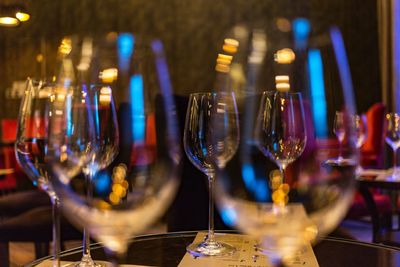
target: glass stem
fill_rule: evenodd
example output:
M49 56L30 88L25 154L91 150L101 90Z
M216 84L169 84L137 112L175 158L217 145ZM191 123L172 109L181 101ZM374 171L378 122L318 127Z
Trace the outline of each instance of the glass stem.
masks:
M89 260L91 260L90 249L90 236L89 232L85 226L83 229L83 243L82 241L83 252L82 259L86 261ZM93 195L92 186L91 188L91 183L92 177L95 175L90 171L85 175L85 179L87 190L86 194L87 200L91 200Z
M339 139L339 155L338 158L340 162L343 158L342 155L342 141L343 140Z
M209 195L209 226L207 240L209 242L213 242L215 241L214 224L214 192L215 174L213 173L208 175Z
M53 239L53 267L60 267L60 202L58 198L55 194L53 194L49 197L51 198L52 206L52 213L53 227L52 231Z

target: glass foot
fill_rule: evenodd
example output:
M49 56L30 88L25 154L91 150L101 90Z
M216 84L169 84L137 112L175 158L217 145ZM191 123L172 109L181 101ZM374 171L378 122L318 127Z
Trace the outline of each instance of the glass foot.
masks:
M186 249L190 254L196 257L213 256L226 256L234 253L236 250L233 246L223 242L211 241L206 240L206 241L199 243L193 243L189 245Z
M84 255L79 262L75 262L67 265L62 267L106 267L107 265L106 263L94 261L93 260L90 255Z

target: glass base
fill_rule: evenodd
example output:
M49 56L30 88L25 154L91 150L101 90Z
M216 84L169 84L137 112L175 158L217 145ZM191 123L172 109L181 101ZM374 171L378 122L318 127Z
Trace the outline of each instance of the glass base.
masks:
M325 164L332 166L338 166L342 167L347 166L355 166L356 164L355 160L354 159L344 158L335 158L333 159L329 159L325 161Z
M93 261L93 259L89 256L91 255L84 255L80 261L79 262L75 262L62 267L105 267L107 266L106 262L101 262Z
M223 242L214 241L210 241L206 240L206 241L199 243L193 243L189 245L186 249L190 254L196 257L213 256L225 256L233 254L236 250L233 246Z

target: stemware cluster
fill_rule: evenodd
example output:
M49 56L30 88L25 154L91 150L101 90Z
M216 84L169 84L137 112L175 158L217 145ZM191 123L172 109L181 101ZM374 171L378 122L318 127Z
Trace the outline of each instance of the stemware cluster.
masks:
M210 93L198 93L190 95L183 140L184 149L191 162L208 177L209 189L209 230L204 242L188 245L187 250L195 256L220 256L235 253L236 248L219 240L214 231L214 196L225 223L257 238L259 242L258 249L267 255L273 264L279 264L336 227L343 216L352 199L359 148L366 133L361 127L361 119L355 115L354 99L345 50L340 32L335 26L326 30L312 29L310 20L298 18L283 23L281 18L252 28L241 25L233 31L227 43L235 44L229 55L221 56L220 61L227 62L236 70L229 73L230 85L240 84L243 90L237 99L237 89L228 86ZM57 204L59 198L66 216L106 246L108 254L115 264L118 257L125 253L132 235L142 232L164 212L172 200L177 187L181 157L179 132L169 76L162 43L158 40L127 33L110 33L101 38L85 37L64 38L59 48L60 70L52 85L41 82L35 87L30 79L21 108L16 152L20 162L37 184L49 193ZM92 262L88 248L88 237L85 233L83 262ZM397 148L397 132L393 131L387 138ZM399 119L389 120L390 129L397 129Z
M167 66L161 41L145 36L112 32L104 36L73 36L63 38L58 49L60 63L58 73L52 82L28 80L20 111L16 155L22 167L39 187L49 193L54 204L54 234L55 254L54 266L59 266L59 222L57 209L60 202L64 214L77 226L84 228L83 252L82 261L72 264L78 266L98 266L104 263L92 261L89 246L89 234L99 241L104 242L113 264L117 264L118 258L126 252L128 243L134 234L141 233L161 216L171 202L178 185L180 158L179 133Z

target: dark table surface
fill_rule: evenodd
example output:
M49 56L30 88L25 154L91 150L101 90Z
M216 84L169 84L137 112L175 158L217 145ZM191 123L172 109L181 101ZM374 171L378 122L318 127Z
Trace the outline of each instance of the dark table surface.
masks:
M400 266L400 249L392 247L339 238L327 237L321 241L313 248L320 267L387 267L396 267ZM174 233L138 236L134 239L129 248L127 257L124 263L152 266L177 266L185 254L185 247L192 242L197 232L180 232ZM80 259L82 251L81 248L74 249L62 252L61 256L61 260L68 261L76 261ZM92 244L92 257L98 260L106 260L101 244ZM34 266L46 259L40 259L25 266Z

